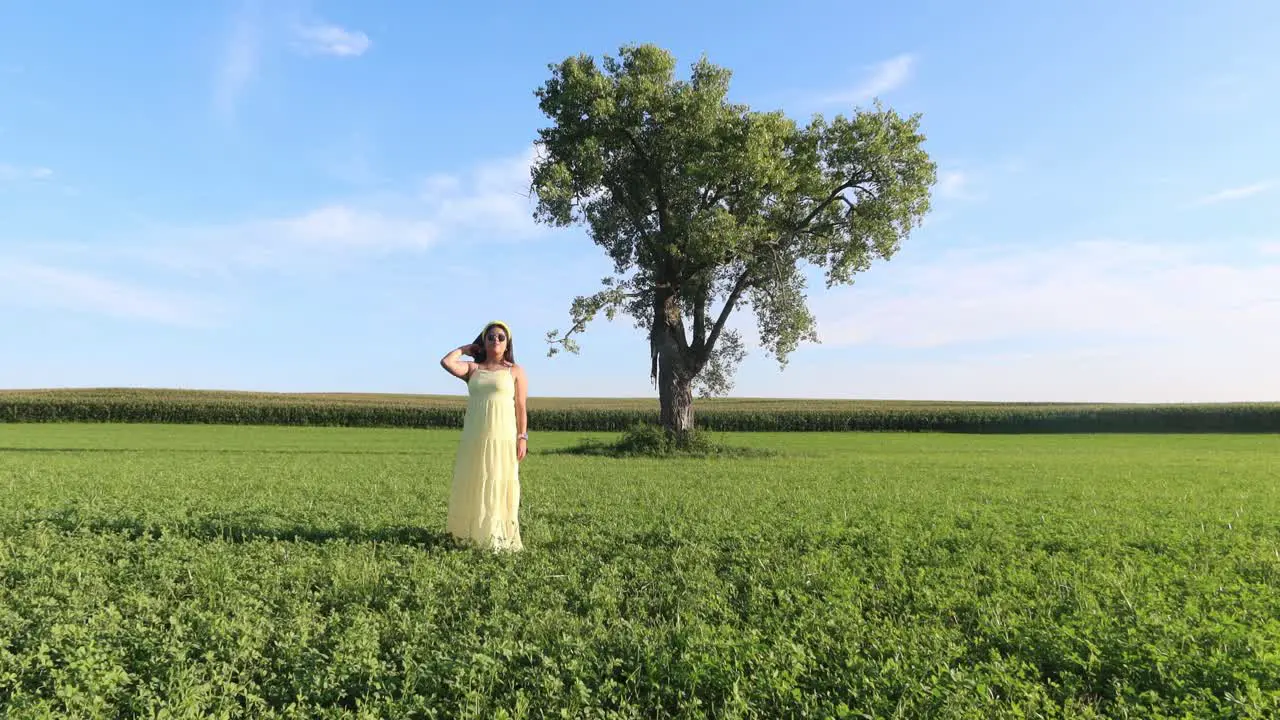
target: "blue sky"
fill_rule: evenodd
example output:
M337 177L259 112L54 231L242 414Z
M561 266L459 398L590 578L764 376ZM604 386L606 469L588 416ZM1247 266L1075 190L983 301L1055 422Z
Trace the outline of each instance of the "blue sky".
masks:
M608 54L631 42L655 42L676 53L683 71L702 54L734 71L733 99L797 117L848 112L877 98L904 113L922 112L929 150L941 168L932 214L891 262L877 264L849 287L810 292L822 343L800 346L784 371L755 347L738 373L735 396L1118 401L1280 400L1280 52L1275 49L1280 3L1238 1L818 3L629 3L449 4L242 0L200 3L0 2L0 387L145 386L264 390L459 393L464 388L436 365L441 354L473 338L488 318L508 320L534 395L651 396L645 340L628 320L600 321L582 337L583 353L546 358L545 331L564 327L572 296L593 291L610 266L582 232L535 226L525 188L535 131L544 124L533 95L552 63L575 53ZM734 323L752 338L753 318L739 314Z

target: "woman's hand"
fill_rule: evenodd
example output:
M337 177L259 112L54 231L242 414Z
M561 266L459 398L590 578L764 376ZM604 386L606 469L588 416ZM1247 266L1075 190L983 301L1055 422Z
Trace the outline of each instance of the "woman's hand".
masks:
M517 461L523 461L527 454L527 439L522 437L517 439Z

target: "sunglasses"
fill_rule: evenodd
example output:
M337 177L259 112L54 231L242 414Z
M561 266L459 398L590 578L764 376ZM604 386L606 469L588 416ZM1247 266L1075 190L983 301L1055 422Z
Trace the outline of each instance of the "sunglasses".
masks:
M505 335L501 334L492 333L487 336L487 340L490 342L503 342L507 339Z

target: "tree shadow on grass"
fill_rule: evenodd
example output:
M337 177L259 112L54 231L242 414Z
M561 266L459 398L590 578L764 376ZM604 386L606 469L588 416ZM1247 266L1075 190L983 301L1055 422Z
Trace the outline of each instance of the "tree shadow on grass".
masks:
M544 451L549 454L576 455L618 458L685 458L702 459L719 458L728 459L774 457L779 454L775 449L727 445L717 440L704 430L694 430L684 435L672 433L659 426L641 423L630 427L614 440L605 442L592 438L582 438L577 445Z
M778 449L736 446L709 443L687 449L638 447L625 441L605 442L591 438L584 438L575 445L538 451L534 454L552 456L582 456L621 459L651 458L668 459L682 458L697 459L728 459L773 458L782 454Z
M367 527L350 523L332 527L316 527L307 525L272 522L270 517L249 513L229 513L216 516L195 518L171 524L136 518L83 518L74 510L64 510L28 520L27 525L44 524L66 533L86 532L103 534L124 535L132 540L157 540L176 537L212 542L249 543L258 541L357 544L385 544L429 549L459 549L464 548L448 532L416 526L385 526Z

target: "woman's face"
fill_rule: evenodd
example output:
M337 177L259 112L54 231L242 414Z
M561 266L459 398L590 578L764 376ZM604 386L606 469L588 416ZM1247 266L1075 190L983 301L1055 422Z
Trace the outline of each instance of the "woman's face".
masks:
M490 327L486 330L483 338L487 355L494 358L500 358L504 356L507 347L508 339L506 330L501 326L494 325Z

